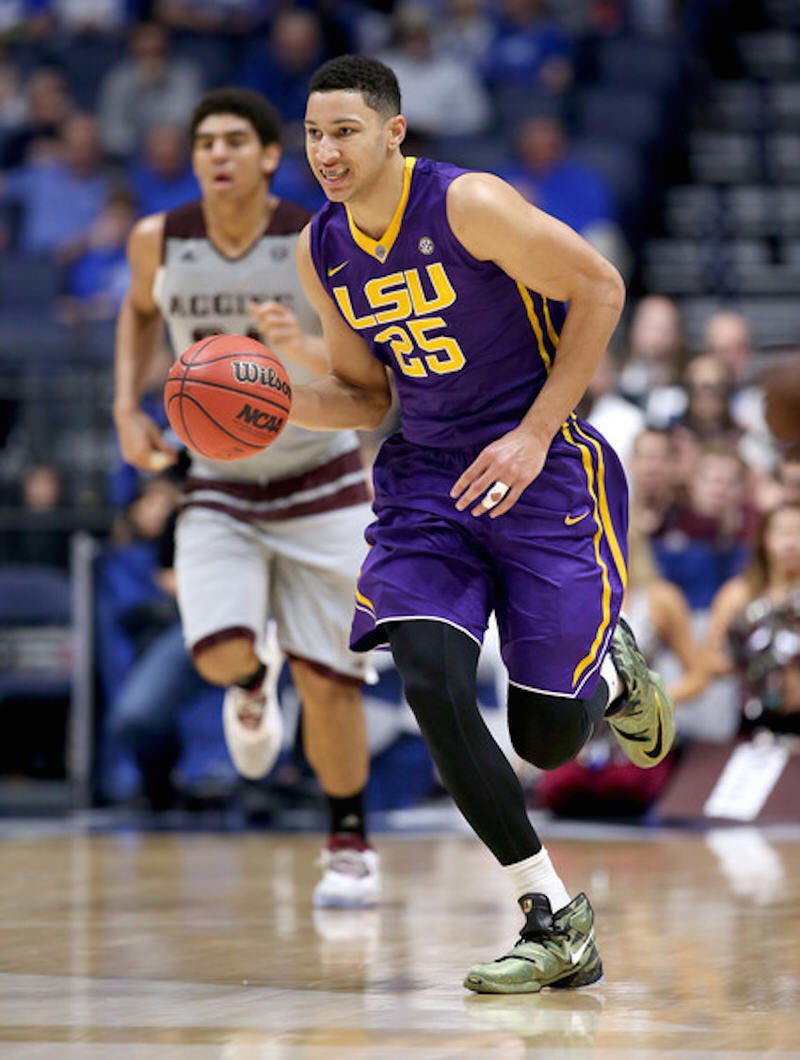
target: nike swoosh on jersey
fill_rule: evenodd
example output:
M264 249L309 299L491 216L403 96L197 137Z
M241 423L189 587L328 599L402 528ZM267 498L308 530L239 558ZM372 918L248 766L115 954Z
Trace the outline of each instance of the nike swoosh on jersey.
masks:
M588 515L588 511L577 516L567 515L564 520L565 524L569 526L574 524L580 521Z
M331 277L342 269L349 263L349 259L346 259L345 261L338 265L334 267L327 270L327 276Z

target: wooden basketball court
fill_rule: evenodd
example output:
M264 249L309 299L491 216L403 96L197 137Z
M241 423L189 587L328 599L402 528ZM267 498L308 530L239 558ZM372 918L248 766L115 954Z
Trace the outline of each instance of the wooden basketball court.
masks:
M0 829L0 1059L5 1060L168 1060L323 1060L558 1057L699 1060L766 1057L776 1060L800 1059L800 836L796 829L726 828L700 834L629 829L543 832L548 846L573 894L585 888L594 905L606 981L588 989L503 998L471 995L460 984L469 963L499 955L515 938L520 922L507 882L478 842L466 835L379 835L385 898L379 910L357 913L311 911L320 836L277 833L115 832L102 834L24 826Z

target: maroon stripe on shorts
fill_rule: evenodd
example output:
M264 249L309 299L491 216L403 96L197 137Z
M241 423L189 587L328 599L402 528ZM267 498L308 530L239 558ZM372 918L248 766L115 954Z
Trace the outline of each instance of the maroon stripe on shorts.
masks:
M191 654L194 659L204 651L233 639L248 638L252 644L255 642L255 632L248 627L238 626L227 628L216 632L202 638L193 645L191 649Z
M222 493L243 501L255 503L287 498L298 492L303 492L326 485L347 474L364 469L360 451L354 449L308 471L287 478L275 479L263 485L255 482L207 479L189 475L182 484L185 501L191 501L191 493L200 490Z
M290 652L288 656L290 660L302 662L319 675L327 678L336 683L359 688L363 685L363 678L339 672L324 664Z
M221 501L206 500L184 501L180 506L181 512L193 508L211 509L222 512L233 518L248 522L279 521L338 510L371 500L369 491L365 482L359 482L313 500L289 505L275 510L252 508L241 508L228 505Z

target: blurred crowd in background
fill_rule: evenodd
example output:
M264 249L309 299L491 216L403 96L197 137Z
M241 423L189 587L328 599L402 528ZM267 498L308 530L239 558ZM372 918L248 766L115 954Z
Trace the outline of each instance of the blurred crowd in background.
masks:
M630 290L624 318L579 410L619 451L631 486L630 582L626 604L644 649L676 694L681 746L760 730L800 735L800 445L773 438L764 417L764 370L791 357L800 339L800 15L792 0L355 0L284 3L274 0L0 0L0 573L21 564L49 566L70 577L70 543L77 530L95 538L97 800L114 801L142 795L155 810L172 806L196 779L225 793L233 784L221 739L218 692L196 679L183 647L170 579L170 536L180 484L170 477L144 478L120 462L110 418L114 319L129 278L124 243L137 217L197 198L184 126L203 90L234 83L260 90L278 107L285 123L284 156L272 190L316 210L324 200L304 161L302 121L309 75L324 59L349 50L375 54L397 71L409 124L408 151L498 173L535 204L571 225L618 265ZM643 814L654 805L681 751L651 773L634 776L599 737L573 765L546 777L524 774L534 803L565 813ZM436 781L389 663L367 696L373 758L372 805L408 805L435 793ZM0 772L52 776L67 769L68 748L41 754L42 710L0 761ZM491 636L482 671L482 702L490 716L503 699L502 667ZM295 739L271 784L285 796L310 776ZM165 348L145 400L163 424L160 390L172 354ZM0 682L0 710L24 693ZM185 712L147 709L158 698L187 705ZM6 643L0 665L13 669L13 653ZM0 626L14 621L1 604Z

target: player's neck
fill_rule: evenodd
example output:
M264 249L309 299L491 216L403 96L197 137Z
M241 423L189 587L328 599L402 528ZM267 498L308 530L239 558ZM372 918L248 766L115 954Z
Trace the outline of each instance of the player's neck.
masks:
M396 152L370 185L347 203L356 226L361 232L373 239L380 239L392 221L402 196L405 170L405 158Z
M207 234L216 247L225 255L233 257L245 252L262 234L268 225L278 203L278 198L265 191L260 192L244 199L222 202L205 199L203 203Z

